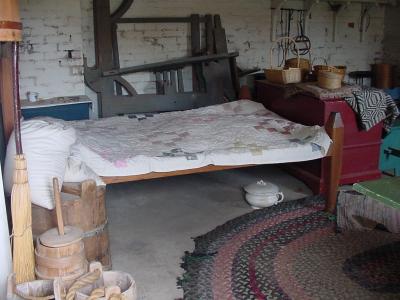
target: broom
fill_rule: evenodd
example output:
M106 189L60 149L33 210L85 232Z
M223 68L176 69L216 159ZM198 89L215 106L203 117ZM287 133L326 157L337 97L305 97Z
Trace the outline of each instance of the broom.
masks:
M13 60L13 90L14 112L14 128L16 148L15 167L13 178L13 184L11 196L11 209L13 228L13 270L15 274L15 279L17 284L34 280L35 278L34 265L34 252L32 232L32 221L31 208L30 191L28 181L27 164L22 149L20 126L21 111L20 107L19 90L18 65L18 42L12 42Z

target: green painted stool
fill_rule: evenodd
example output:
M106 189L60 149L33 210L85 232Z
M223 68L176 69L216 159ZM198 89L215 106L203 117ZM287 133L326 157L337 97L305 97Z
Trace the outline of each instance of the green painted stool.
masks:
M337 219L338 227L342 229L357 229L361 230L372 229L378 224L382 224L391 232L396 233L400 233L400 177L382 178L381 179L353 184L353 191L341 191L338 198Z

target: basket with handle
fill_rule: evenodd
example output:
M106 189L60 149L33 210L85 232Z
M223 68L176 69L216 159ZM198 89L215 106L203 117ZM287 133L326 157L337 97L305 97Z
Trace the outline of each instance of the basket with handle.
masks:
M329 68L327 60L323 57L317 57L312 60L313 69L313 73L316 77L318 75L318 71L321 70L328 70ZM315 64L315 61L318 59L323 60L324 64Z
M273 46L271 46L270 51L270 68L264 70L266 77L270 82L282 84L297 83L301 82L302 76L300 65L300 61L299 52L296 46L297 62L297 66L293 68L292 67L286 68L273 67L272 64ZM292 38L288 37L283 37L277 40L278 43L285 40L296 45L296 42Z

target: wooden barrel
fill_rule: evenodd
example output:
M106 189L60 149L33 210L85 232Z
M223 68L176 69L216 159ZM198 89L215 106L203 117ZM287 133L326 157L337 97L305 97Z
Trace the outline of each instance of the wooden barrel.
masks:
M393 76L394 66L390 64L381 63L379 64L375 64L371 65L372 73L372 86L381 89L389 89L393 87Z
M83 239L86 257L89 262L93 261L97 261L101 262L105 269L111 269L111 257L109 249L109 241L105 203L105 187L96 185L94 181L90 180L77 184L70 184L64 183L61 196L63 217L65 225L75 226L83 230L85 235ZM57 226L55 210L49 210L32 204L32 229L34 236L38 236L49 229Z
M22 41L22 24L20 20L19 11L19 7L18 0L0 0L0 41Z
M35 254L35 259L36 267L35 272L38 278L43 279L53 279L57 277L65 277L72 280L81 276L87 272L88 264L85 255L83 240L79 240L63 247L48 247L43 245L38 238L36 245Z

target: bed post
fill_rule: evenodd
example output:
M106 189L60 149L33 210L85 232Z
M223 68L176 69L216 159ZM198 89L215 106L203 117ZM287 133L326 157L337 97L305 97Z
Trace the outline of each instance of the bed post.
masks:
M328 174L329 178L327 178L327 198L325 207L325 211L333 213L336 209L337 195L342 167L342 154L343 150L344 128L343 122L341 116L339 112L332 112L329 117L328 121L326 125L326 131L332 140L333 142L330 149L327 157L329 170Z

